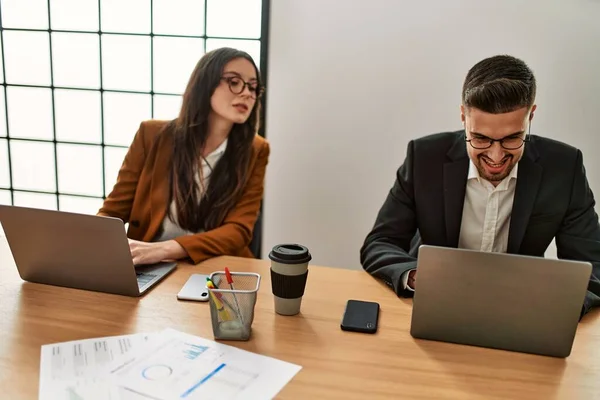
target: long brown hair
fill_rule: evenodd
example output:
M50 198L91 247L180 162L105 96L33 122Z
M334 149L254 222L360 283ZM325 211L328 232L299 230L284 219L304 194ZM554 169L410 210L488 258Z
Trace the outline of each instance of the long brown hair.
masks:
M183 96L182 105L179 116L168 125L165 133L172 135L173 151L173 159L170 176L170 202L174 199L178 226L192 232L213 229L221 225L227 214L234 206L241 196L248 177L248 170L253 140L259 125L260 103L258 98L248 118L244 124L234 124L229 136L225 153L212 169L208 187L203 188L201 199L199 196L199 185L196 179L196 174L201 174L201 155L208 136L208 119L211 108L210 103L212 95L220 82L225 65L230 61L237 58L244 58L251 62L255 68L259 85L261 84L258 68L249 54L240 50L229 48L220 48L207 53L198 62L190 78ZM169 208L169 217L173 217Z

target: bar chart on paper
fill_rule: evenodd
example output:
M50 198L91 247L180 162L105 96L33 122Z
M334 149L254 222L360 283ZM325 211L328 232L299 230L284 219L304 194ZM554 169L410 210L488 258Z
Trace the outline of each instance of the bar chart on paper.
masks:
M236 348L175 331L162 335L163 339L143 354L139 354L113 371L119 385L138 393L161 399L217 399L258 398L271 398L299 371L300 367L277 360L247 352Z
M193 360L195 359L205 351L209 348L205 346L201 346L193 344L186 343L187 348L184 348L183 352L184 352L186 358Z

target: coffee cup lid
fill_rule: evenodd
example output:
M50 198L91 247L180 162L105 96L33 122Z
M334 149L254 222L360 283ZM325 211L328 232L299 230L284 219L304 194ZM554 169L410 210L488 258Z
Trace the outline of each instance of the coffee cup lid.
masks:
M301 264L310 261L312 257L308 249L304 246L297 244L281 244L273 247L273 248L269 255L270 259L276 262L284 264Z

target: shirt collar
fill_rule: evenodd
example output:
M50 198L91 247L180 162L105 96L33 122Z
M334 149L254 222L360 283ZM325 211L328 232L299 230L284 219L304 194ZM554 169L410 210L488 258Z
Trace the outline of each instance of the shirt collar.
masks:
M229 138L226 138L219 147L218 147L212 152L205 157L208 159L217 158L221 156L225 151L227 147L228 139Z

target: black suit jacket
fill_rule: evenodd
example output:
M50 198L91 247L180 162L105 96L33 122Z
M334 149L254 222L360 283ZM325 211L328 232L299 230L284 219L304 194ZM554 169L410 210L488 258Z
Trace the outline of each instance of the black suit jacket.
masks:
M373 228L366 238L360 253L362 267L374 276L383 279L400 296L411 296L412 292L402 288L401 277L404 272L416 267L419 244L425 244L449 247L458 247L463 207L470 159L467 154L464 131L435 134L411 141L408 146L406 158L398 170L396 180L378 214ZM563 143L546 138L531 135L520 160L510 225L507 252L542 257L552 240L556 238L558 258L593 262L593 270L582 312L582 316L593 306L600 305L600 230L593 194L587 182L581 151Z

